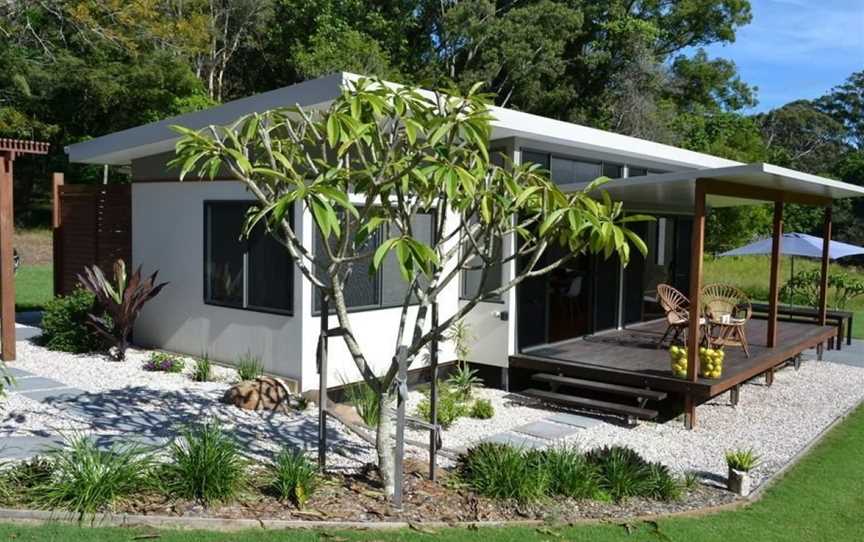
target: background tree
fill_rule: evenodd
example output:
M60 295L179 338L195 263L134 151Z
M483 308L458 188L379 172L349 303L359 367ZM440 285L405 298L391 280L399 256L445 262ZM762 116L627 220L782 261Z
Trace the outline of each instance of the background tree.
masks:
M376 437L379 469L387 495L393 495L392 407L401 384L397 380L397 352L404 345L409 366L435 337L441 337L482 299L499 295L527 278L549 272L579 254L588 252L619 256L626 265L631 243L644 253L645 245L625 224L642 217L623 217L621 205L608 200L596 201L584 191L565 195L535 165L496 167L487 152L491 130L487 96L476 93L477 85L465 97L441 92L431 95L411 89L362 80L347 90L325 111L279 110L246 116L227 128L212 126L199 132L181 128L175 164L182 166L181 177L192 171L212 176L224 166L244 184L258 202L245 227L246 235L257 223L264 223L289 252L305 278L331 300L344 342L361 376L379 397L381 414ZM353 329L346 302L346 283L353 274L376 271L387 258L395 258L406 286L391 362L378 368L368 359ZM485 285L489 268L496 263L498 240L513 234L519 238L519 252L505 259L523 261L515 277L490 292L477 291L455 313L445 315L434 329L427 318L431 304L467 270L478 269ZM320 241L315 253L302 243L288 218L297 201L312 214ZM432 218L434 233L431 243L416 229L421 214ZM548 248L562 244L566 255L541 265ZM378 235L382 240L376 248L370 248L369 240Z

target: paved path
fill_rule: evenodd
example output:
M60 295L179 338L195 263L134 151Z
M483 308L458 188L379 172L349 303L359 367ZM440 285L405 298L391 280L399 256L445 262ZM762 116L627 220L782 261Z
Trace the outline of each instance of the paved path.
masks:
M505 432L500 433L484 438L483 441L505 444L527 449L540 449L548 447L584 429L603 423L600 419L582 415L561 412L534 422L522 425Z

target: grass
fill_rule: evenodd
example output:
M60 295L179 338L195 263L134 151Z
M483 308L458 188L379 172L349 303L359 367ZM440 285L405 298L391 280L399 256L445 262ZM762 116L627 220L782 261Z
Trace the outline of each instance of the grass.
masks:
M45 304L53 298L53 265L22 265L15 276L16 298L16 312L25 311L42 310Z
M237 374L240 381L247 381L254 380L263 375L264 371L263 363L259 357L247 352L246 354L239 356L236 367Z
M743 290L755 300L767 301L769 289L770 261L769 256L748 256L744 257L705 258L703 277L703 284L718 283L731 284ZM864 296L850 300L845 310L854 311L853 338L864 338ZM853 279L864 280L864 270L858 267L841 265L832 261L829 270L846 272ZM816 269L820 266L819 261L803 258L795 258L795 272ZM789 279L791 262L789 257L783 257L781 265L781 285Z
M88 528L59 524L36 526L0 524L0 539L21 542L60 540L67 542L103 542L155 538L163 542L273 542L288 539L299 542L317 542L321 540L370 541L374 540L409 542L431 540L438 542L536 542L554 540L605 542L633 542L651 540L726 542L733 540L752 540L762 542L832 542L863 539L864 531L860 516L864 501L860 488L864 486L864 469L860 468L861 450L864 446L864 408L859 408L849 419L831 433L798 465L782 480L768 491L762 500L742 510L725 512L709 516L665 519L655 523L603 524L566 527L490 529L442 529L433 534L413 530L399 531L293 531L287 536L285 532L256 530L233 533L219 533L198 531L160 530L141 528Z

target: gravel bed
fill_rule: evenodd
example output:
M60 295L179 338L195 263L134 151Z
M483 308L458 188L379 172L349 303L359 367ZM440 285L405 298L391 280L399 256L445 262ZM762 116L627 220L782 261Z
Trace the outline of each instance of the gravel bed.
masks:
M228 430L251 444L251 455L261 457L279 449L283 444L299 444L284 433L285 426L293 426L301 436L301 445L311 449L317 441L317 411L285 413L243 410L225 405L220 400L226 389L238 379L234 368L213 365L213 382L195 382L190 377L195 361L187 356L183 373L145 372L143 365L151 352L130 348L125 361L117 362L98 354L73 354L51 351L29 341L19 341L16 368L59 381L67 385L84 391L85 413L60 409L13 392L0 404L0 436L51 435L77 433L111 435L157 432L162 436L176 434L185 424L206 419L217 419ZM336 470L353 470L375 459L371 447L334 420L329 424L334 433L331 437L330 467Z

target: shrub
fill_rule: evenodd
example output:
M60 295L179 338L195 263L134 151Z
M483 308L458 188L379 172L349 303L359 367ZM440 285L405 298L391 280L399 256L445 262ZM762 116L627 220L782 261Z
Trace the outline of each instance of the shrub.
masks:
M742 450L726 451L726 458L727 466L732 469L745 472L748 472L760 464L760 459L751 448L748 450Z
M438 397L437 423L446 429L450 427L457 419L466 415L469 413L469 408L464 402L462 395L446 386L440 386ZM431 405L429 396L428 395L419 402L416 411L417 416L431 423Z
M236 369L238 374L238 378L243 381L253 380L263 375L264 369L263 364L260 358L247 352L247 353L239 357Z
M53 473L47 480L33 488L34 503L50 509L63 509L78 513L80 517L98 512L114 503L139 491L150 483L154 461L139 445L113 446L107 450L100 450L94 441L84 436L78 436L70 439L65 447L51 450L48 456L52 464Z
M103 347L103 341L87 322L88 316L96 310L95 296L89 292L79 287L67 296L57 296L46 304L41 323L42 329L42 342L48 349L73 353L86 353L98 350Z
M491 419L495 414L493 405L489 399L477 399L471 407L469 414L470 417L478 419Z
M451 374L447 380L447 384L451 386L454 392L458 394L463 399L467 399L471 397L474 387L482 385L483 380L476 376L479 371L475 370L471 370L467 362L458 363L456 370Z
M275 458L268 468L268 488L273 491L278 498L292 501L299 507L303 507L317 487L319 480L315 465L301 452L290 449L283 449Z
M380 401L378 395L366 381L356 383L347 385L344 389L346 399L355 409L357 413L363 421L369 427L377 427L380 421Z
M212 376L212 365L206 352L202 357L196 359L192 374L192 379L197 382L206 382L211 380Z
M170 449L171 462L163 467L163 474L166 488L170 493L183 498L199 500L204 505L232 500L239 493L245 482L246 461L242 458L235 440L225 433L219 424L213 421L209 421L197 426L187 427L182 433L182 437L171 444Z
M156 372L178 373L182 372L185 366L185 362L181 357L162 352L152 352L143 366L144 370Z
M140 265L131 275L127 275L125 262L119 258L113 265L114 284L109 280L98 266L84 267L84 275L78 275L78 279L86 290L90 291L98 301L100 309L104 311L105 315L90 313L88 322L100 334L113 345L109 354L118 361L125 359L125 354L128 344L128 339L137 318L145 303L160 293L167 283L155 284L158 271L147 277L142 278Z
M584 455L574 448L570 447L564 447L547 450L543 454L542 461L550 482L550 494L580 499L597 498L601 496L600 477L598 468L587 460Z
M542 464L542 455L537 452L527 452L509 445L493 443L482 443L467 452L460 460L459 468L462 479L479 494L489 497L503 499L514 499L520 501L535 501L545 497L550 487L549 474Z
M586 460L598 468L601 479L600 486L605 491L616 501L638 496L659 499L669 500L677 498L680 494L680 483L674 478L666 467L658 463L649 463L636 452L628 447L612 446L594 449L586 454Z

